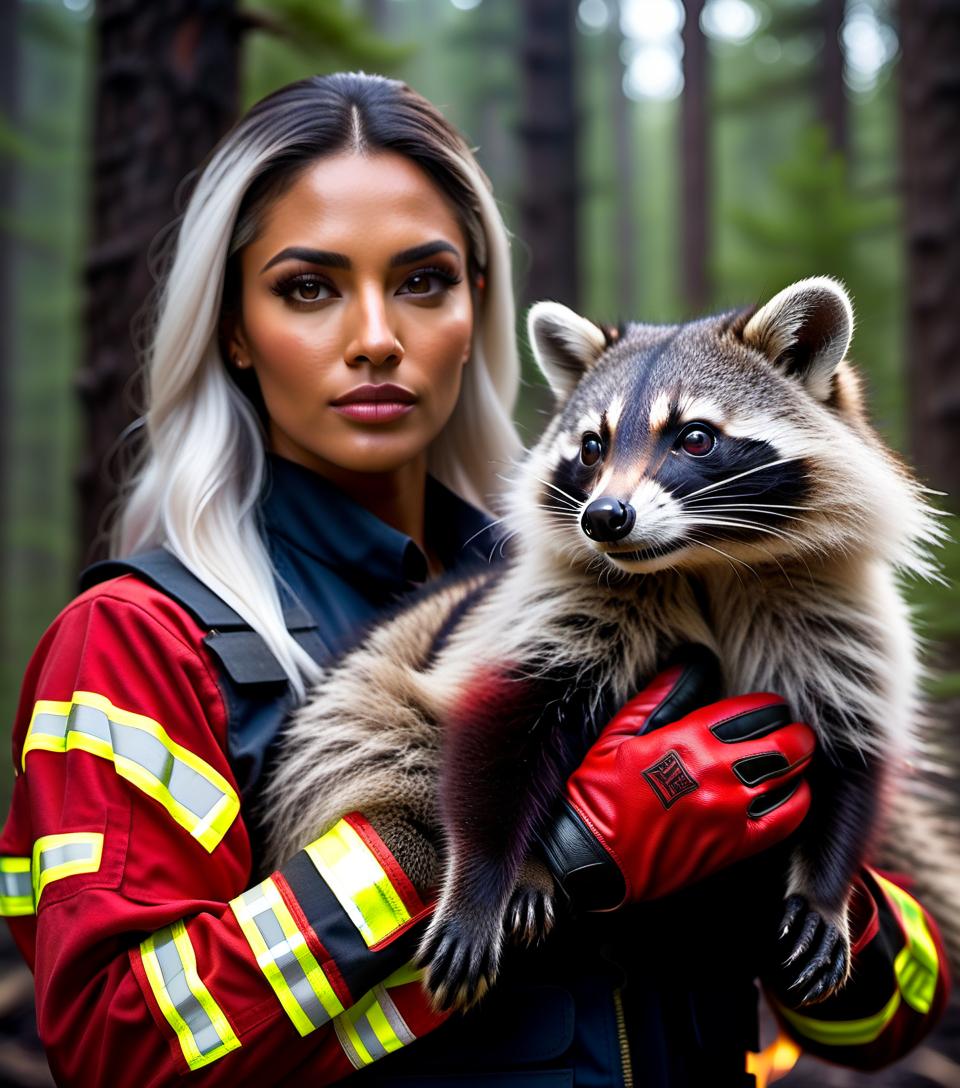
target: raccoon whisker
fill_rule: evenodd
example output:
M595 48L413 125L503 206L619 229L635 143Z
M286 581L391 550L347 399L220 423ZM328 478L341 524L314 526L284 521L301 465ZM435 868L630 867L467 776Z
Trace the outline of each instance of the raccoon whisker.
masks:
M582 504L579 500L548 480L538 477L534 477L537 481L550 488L569 501L574 508L579 509Z
M728 518L699 518L691 519L692 523L708 526L724 526L748 529L775 536L788 542L798 542L803 543L802 539L794 535L752 522Z
M465 548L474 540L479 536L505 521L505 518L498 518L482 528L465 541L462 547Z
M687 495L677 498L686 501L699 495L712 491L760 471L782 464L797 460L797 457L783 457L750 469L723 480L717 481Z
M808 506L792 506L786 503L752 503L743 505L758 506L765 510L812 510L816 507ZM760 498L759 492L741 491L742 492L722 496L726 498ZM718 496L714 494L705 498L694 498L690 506L698 506L704 502L710 502ZM686 499L681 498L678 502L685 503Z
M746 512L763 513L768 512L772 509L764 506L746 505L732 505L704 506L697 506L693 513L697 515L704 514L732 512ZM778 517L799 522L805 521L806 519L792 515L783 514L779 514Z

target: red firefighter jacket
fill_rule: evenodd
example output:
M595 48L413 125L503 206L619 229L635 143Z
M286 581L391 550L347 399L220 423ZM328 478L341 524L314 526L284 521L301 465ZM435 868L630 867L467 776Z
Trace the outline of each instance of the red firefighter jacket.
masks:
M226 716L214 665L195 621L163 593L128 575L90 589L65 609L42 638L27 671L12 744L17 775L11 812L0 841L0 908L35 976L39 1031L60 1084L151 1087L186 1081L200 1085L326 1084L341 1079L434 1029L444 1018L432 1012L410 963L418 921L430 910L360 814L352 814L262 882L254 881L249 833L226 751ZM807 1048L829 1058L868 1068L893 1060L915 1044L934 1024L947 999L948 979L937 927L911 896L887 878L867 872L859 886L858 935L852 980L837 998L797 1013L781 1007L784 1027Z

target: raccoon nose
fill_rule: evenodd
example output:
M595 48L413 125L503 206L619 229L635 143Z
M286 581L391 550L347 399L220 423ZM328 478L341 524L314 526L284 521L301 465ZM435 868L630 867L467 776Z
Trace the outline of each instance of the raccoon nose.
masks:
M602 497L588 504L581 516L581 525L586 535L592 539L604 542L612 542L628 536L634 525L636 514L632 506L610 497Z

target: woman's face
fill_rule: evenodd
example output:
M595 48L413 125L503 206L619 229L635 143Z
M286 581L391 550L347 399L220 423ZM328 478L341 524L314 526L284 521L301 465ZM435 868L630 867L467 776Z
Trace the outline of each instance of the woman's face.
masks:
M473 319L465 236L445 198L420 168L400 155L385 152L368 156L346 153L317 160L269 207L257 238L241 252L242 309L229 334L229 352L236 365L255 370L269 417L269 438L273 451L330 477L350 473L390 473L417 460L448 421L459 396L462 370L470 354Z

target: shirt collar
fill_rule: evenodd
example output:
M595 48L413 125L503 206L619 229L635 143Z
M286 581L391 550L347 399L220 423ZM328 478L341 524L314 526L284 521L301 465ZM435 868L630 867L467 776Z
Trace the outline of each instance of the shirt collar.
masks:
M292 461L270 453L261 510L267 531L282 536L286 541L334 570L351 571L375 582L400 588L426 581L428 574L427 558L411 537L387 525L325 478ZM433 477L427 476L425 517L428 539L448 571L467 559L486 555L492 544L485 532L493 523L491 518L456 495Z

